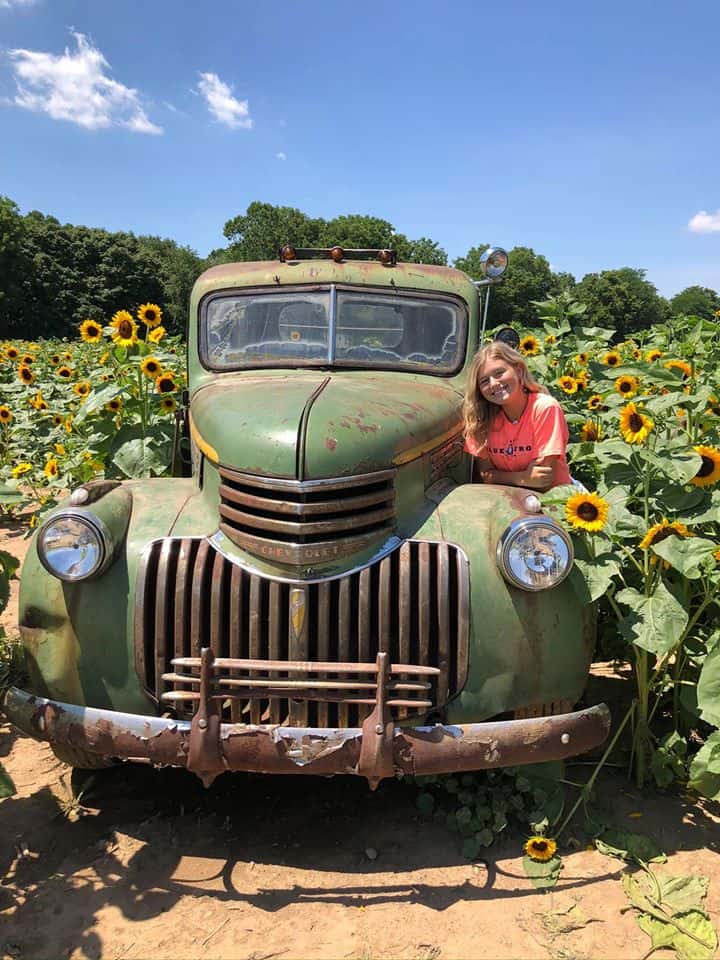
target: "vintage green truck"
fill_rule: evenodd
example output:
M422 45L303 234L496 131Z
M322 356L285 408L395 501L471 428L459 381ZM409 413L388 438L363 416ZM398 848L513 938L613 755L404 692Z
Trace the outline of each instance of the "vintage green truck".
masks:
M471 460L463 450L461 408L466 370L481 337L483 290L458 269L398 262L393 251L300 250L285 246L276 261L226 264L206 271L193 286L188 335L189 402L185 414L191 475L143 480L90 482L73 491L37 531L23 568L19 623L27 658L29 689L10 688L3 706L11 721L33 737L48 740L59 757L85 769L127 758L187 767L209 784L222 771L364 775L372 785L393 774L429 774L560 759L593 748L607 737L610 715L603 704L572 711L586 683L595 631L592 608L581 604L567 576L573 563L571 541L530 490L471 483ZM507 261L489 258L489 283Z

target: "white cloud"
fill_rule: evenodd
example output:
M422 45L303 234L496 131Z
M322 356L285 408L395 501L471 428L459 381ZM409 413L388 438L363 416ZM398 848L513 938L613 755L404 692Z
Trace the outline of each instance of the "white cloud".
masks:
M703 210L694 215L688 223L688 227L691 232L702 233L720 232L720 208L713 214Z
M0 0L0 9L9 9L13 7L30 6L34 5L38 0Z
M283 151L276 153L276 159L277 159L281 161L285 161L287 158L287 156Z
M248 100L239 101L232 94L232 88L221 80L216 73L201 73L198 89L205 100L210 113L220 122L231 128L252 128L253 122L249 115Z
M38 112L43 112L55 119L67 120L91 130L118 125L139 133L160 134L164 131L149 120L140 102L137 90L124 86L107 75L109 64L101 52L90 44L84 34L73 32L78 47L75 53L66 48L63 55L20 49L10 50L9 56L13 63L17 87L14 103L20 107Z

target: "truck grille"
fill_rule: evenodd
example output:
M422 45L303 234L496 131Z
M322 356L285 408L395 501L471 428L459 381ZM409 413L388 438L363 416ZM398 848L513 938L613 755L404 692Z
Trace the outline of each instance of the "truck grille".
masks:
M220 466L220 529L236 544L254 554L280 562L300 564L330 559L356 552L390 533L394 522L394 470L388 470L350 477L308 481L286 480L249 475Z
M181 719L192 715L199 672L193 667L183 676L172 661L200 657L201 647L210 647L215 657L254 661L250 669L223 668L221 675L237 682L223 685L231 690L223 701L222 717L227 722L270 723L294 726L357 727L371 710L356 688L375 687L377 652L386 651L392 664L413 665L414 672L394 678L417 693L418 706L412 706L410 694L403 694L403 704L392 708L395 718L420 717L441 707L465 685L468 661L469 574L466 556L452 544L409 541L376 563L340 578L314 583L283 583L251 573L225 558L206 539L169 538L149 544L141 560L136 597L135 632L136 667L143 684L156 699L172 706ZM276 686L278 680L297 680L297 664L312 668L312 661L328 668L310 670L320 682L309 697L233 696L232 686L247 687L246 678L269 681L263 686ZM439 668L417 692L417 667ZM295 670L281 671L277 662L295 663ZM343 663L353 667L345 673L333 665ZM258 661L272 661L264 671ZM357 668L366 664L367 676Z

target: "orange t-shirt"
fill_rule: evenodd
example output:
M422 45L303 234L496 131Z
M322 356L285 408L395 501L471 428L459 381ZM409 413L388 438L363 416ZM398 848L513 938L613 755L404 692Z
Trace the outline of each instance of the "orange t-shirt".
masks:
M512 472L525 470L532 461L551 456L556 457L554 485L572 483L566 458L566 449L569 437L569 432L564 414L558 401L548 394L530 392L525 410L517 423L512 423L501 410L492 421L485 446L481 447L471 438L466 438L465 451L488 460L495 469Z

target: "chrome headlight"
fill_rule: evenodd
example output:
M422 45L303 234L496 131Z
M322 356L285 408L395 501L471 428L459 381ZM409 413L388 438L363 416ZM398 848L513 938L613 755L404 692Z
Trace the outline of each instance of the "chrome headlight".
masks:
M558 524L546 517L527 517L512 522L498 542L497 553L498 566L505 579L512 585L528 591L538 591L550 588L562 582L571 570L574 558L572 543L569 536Z
M113 546L109 533L100 519L86 510L69 508L50 518L41 529L38 535L37 548L39 559L47 571L57 578L71 582L83 580L96 576L106 568L112 559Z

